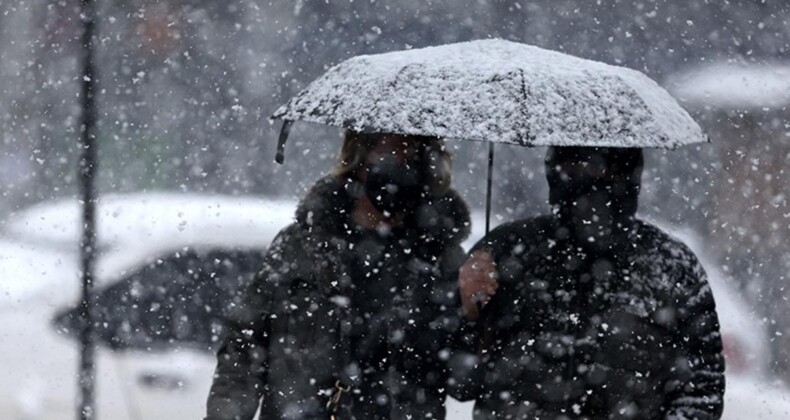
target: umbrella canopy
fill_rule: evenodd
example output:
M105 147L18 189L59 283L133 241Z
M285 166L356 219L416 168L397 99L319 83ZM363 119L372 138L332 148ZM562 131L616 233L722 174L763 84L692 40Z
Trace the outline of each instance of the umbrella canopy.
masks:
M351 58L332 68L274 113L272 119L286 119L281 144L287 135L289 121L302 120L361 131L435 136L530 146L674 147L707 140L698 125L663 88L638 71L584 59L519 43L493 39L460 43Z

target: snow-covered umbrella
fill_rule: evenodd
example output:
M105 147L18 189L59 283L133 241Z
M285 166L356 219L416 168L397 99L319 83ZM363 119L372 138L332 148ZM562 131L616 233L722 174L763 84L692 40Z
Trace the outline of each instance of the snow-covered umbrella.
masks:
M528 146L575 146L671 148L707 140L698 124L665 90L641 72L514 42L492 39L450 44L441 46L354 57L333 67L275 112L271 118L284 120L278 144L277 162L283 163L285 142L293 121L300 120L366 132L435 136L445 138L490 142L489 156L488 203L489 208L494 143Z

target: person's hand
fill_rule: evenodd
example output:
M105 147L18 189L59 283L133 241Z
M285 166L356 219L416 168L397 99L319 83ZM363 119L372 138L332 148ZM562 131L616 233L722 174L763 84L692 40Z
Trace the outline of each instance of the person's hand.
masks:
M496 266L493 260L491 253L485 250L477 250L471 254L467 260L459 270L459 286L462 304L462 310L467 319L474 320L479 317L479 310L478 303L481 303L480 308L485 307L495 293L498 287Z

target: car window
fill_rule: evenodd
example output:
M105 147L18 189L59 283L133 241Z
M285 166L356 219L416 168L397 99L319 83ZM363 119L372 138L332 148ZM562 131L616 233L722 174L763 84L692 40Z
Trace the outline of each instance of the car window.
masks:
M262 264L264 250L218 250L200 251L188 249L166 255L113 283L99 292L94 313L95 331L99 342L114 349L156 349L175 346L187 346L210 350L214 349L221 334L222 321L239 299L241 293L251 281L254 274ZM54 322L58 329L73 336L77 335L81 324L78 307L73 307L57 315Z

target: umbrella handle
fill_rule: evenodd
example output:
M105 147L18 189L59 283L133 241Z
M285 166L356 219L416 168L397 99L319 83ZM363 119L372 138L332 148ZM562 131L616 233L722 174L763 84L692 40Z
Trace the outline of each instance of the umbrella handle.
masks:
M494 143L490 141L489 146L487 178L486 208L485 233L488 234L490 230L490 217L491 211L492 189L493 166L494 160Z
M275 158L276 163L283 164L284 160L285 145L290 132L290 129L294 121L285 119L287 120L283 120L283 124L280 132L277 146L277 150Z
M486 204L485 231L486 237L490 230L490 217L491 209L492 187L493 168L494 156L494 143L490 141L489 146L488 162L487 175L487 181ZM477 309L479 314L483 314L483 307L482 302L476 302Z

